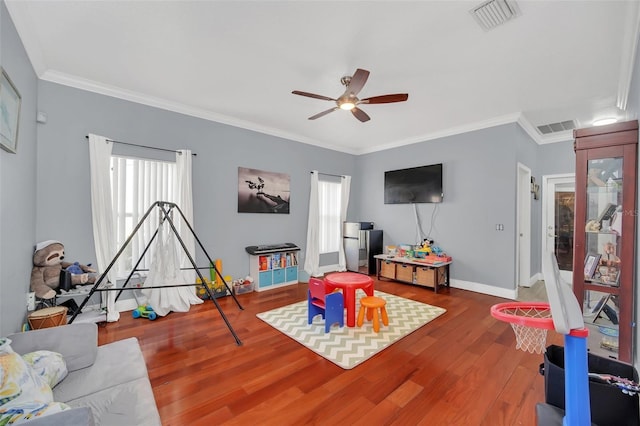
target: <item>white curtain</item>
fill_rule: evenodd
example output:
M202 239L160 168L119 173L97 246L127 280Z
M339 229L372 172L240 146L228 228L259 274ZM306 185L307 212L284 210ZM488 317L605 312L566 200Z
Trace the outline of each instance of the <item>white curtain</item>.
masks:
M143 287L160 286L165 287L141 290L147 298L147 302L159 316L163 316L172 311L179 312L188 312L191 304L200 304L204 301L196 296L194 286L186 287L170 287L177 284L187 284L184 273L180 269L180 258L179 251L183 252L175 234L167 222L163 221L158 228L158 235L154 241L155 249L149 272Z
M177 181L177 204L192 228L196 229L193 220L193 202L192 179L192 154L190 150L181 150L176 153ZM182 219L177 211L174 216L177 229L191 257L195 260L195 239L192 232ZM193 267L183 249L178 251L181 253L180 260L180 265L183 269ZM184 270L183 276L186 283L195 282L196 274L194 270ZM191 291L196 295L196 287L190 287Z
M349 204L350 188L351 176L343 176L341 179L341 198L340 225L340 240L342 239L342 225L346 220L348 204ZM341 240L339 246L339 254L338 271L346 271L346 259L344 249L344 245Z
M89 146L91 185L91 203L93 230L97 264L99 273L105 271L115 254L115 238L112 208L110 180L110 164L112 144L107 142L107 138L90 133L89 138ZM115 308L115 292L106 291L107 321L112 322L119 320L119 313ZM112 284L116 283L115 271L113 268L107 275L106 280Z
M308 223L305 260L304 266L304 270L312 276L321 276L322 274L319 269L319 260L320 256L319 249L319 228L318 183L318 172L314 170L311 173L311 183L309 203Z

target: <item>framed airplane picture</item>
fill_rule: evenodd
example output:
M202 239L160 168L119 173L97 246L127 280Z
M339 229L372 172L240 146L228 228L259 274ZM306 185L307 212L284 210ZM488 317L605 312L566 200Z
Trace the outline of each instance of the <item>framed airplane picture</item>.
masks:
M289 214L290 210L290 178L288 174L273 172L241 167L238 167L238 213L270 213Z

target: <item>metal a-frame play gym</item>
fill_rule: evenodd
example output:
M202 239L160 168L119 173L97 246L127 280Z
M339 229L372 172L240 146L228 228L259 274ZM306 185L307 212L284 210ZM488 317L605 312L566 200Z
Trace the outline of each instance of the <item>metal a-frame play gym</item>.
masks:
M244 309L212 259L209 255L189 222L182 211L175 203L163 201L156 201L150 206L108 266L102 273L71 318L68 323L72 323L95 292L118 291L116 301L124 290L137 290L141 288L127 287L134 273L139 271L138 267L158 234L161 224L166 221L177 238L192 267L182 269L193 269L201 281L197 283L174 284L165 286L155 286L143 287L143 289L161 289L175 287L202 286L216 307L235 340L237 345L243 345L219 304L211 288L206 284L206 280L200 270L205 268L197 267L193 256L188 250L176 227L172 217L174 210L178 212L200 248L203 252L210 265L206 268L213 268L217 277L221 279L227 290L234 300L240 310ZM118 259L126 249L135 235L151 214L155 207L159 210L159 224L121 287L117 288L101 288L100 286Z

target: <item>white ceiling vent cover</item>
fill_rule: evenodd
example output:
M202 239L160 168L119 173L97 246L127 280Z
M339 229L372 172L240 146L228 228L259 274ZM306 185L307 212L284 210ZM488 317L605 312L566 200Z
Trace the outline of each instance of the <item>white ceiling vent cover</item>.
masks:
M553 133L562 132L575 129L577 127L574 120L569 120L561 122L552 123L536 126L541 135L545 135Z
M489 0L470 10L470 12L474 17L480 26L486 31L490 30L520 15L520 11L515 1L499 0Z

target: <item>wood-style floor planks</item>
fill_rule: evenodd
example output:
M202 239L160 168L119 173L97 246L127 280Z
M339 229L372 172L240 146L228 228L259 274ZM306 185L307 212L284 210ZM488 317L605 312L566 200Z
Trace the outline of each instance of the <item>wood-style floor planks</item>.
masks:
M544 360L542 355L525 353L515 349L515 338L510 326L491 317L489 307L505 299L457 289L442 289L436 294L430 289L386 281L376 281L375 289L448 309L447 313L407 336L353 370L344 370L319 356L257 318L255 314L306 299L306 283L265 292L238 295L238 299L244 309L240 310L230 296L217 300L243 344L238 347L213 302L193 306L188 313L173 313L153 321L132 318L129 313L122 313L120 321L99 327L99 343L103 344L130 337L137 337L141 346L162 420L164 425L202 424L251 425L361 424L366 425L536 425L535 404L544 400L544 379L538 372L538 365ZM550 331L547 344L562 344L562 337Z

